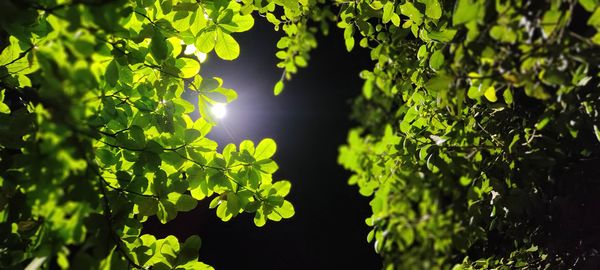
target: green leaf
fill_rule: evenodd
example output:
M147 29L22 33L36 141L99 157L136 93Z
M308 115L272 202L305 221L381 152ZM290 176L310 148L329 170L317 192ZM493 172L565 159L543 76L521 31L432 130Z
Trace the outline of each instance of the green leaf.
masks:
M255 224L257 227L261 227L265 225L266 223L266 218L262 209L260 209L255 212L254 220L253 218Z
M200 35L196 38L195 42L195 46L199 51L204 53L208 53L213 50L215 46L217 37L217 32L215 31L205 31L200 33Z
M208 187L205 174L201 174L203 175L190 175L191 179L190 182L190 186L192 189L190 190L190 194L193 198L197 200L201 200L213 193L212 192L212 191L208 189Z
M404 241L407 246L411 245L414 241L415 236L414 231L411 227L405 227L401 230L400 235Z
M204 92L211 91L219 87L220 87L221 83L220 79L215 77L211 78L203 78L199 86L198 85L198 90Z
M425 0L426 9L425 14L429 17L433 19L438 19L441 17L442 13L442 9L440 4L438 0L427 0L426 2Z
M186 263L190 261L195 261L198 257L198 253L200 249L201 245L201 241L200 237L196 235L191 235L193 236L188 237L185 241L181 246L180 251L177 258L177 264L181 265Z
M171 202L167 200L163 199L160 199L158 205L157 218L158 218L160 222L164 224L170 221L176 217L177 213L177 211L174 204Z
M279 167L278 167L277 163L270 159L267 159L259 161L255 164L259 165L259 170L263 172L268 174L272 174L276 172L277 171Z
M253 15L247 14L249 15L243 15L237 14L233 16L231 21L227 23L221 24L218 25L229 32L242 32L250 30L254 25L254 20L252 16Z
M0 90L0 113L9 114L10 112L10 108L3 102L5 97L4 95L4 91L6 90L2 90L1 92Z
M490 36L494 39L502 42L513 43L517 40L517 36L516 34L511 28L503 26L498 26L498 25L491 28L490 32Z
M423 21L423 15L412 3L408 2L406 2L406 3L400 6L401 14L402 14L410 18L417 25L421 25Z
M132 178L130 174L124 171L117 171L115 175L120 186L124 187L128 185L130 182Z
M510 88L508 88L504 90L503 95L504 100L506 103L507 104L512 104L513 100L512 90L511 92Z
M479 10L480 6L479 2L473 2L473 0L458 0L455 5L452 21L453 25L457 25L467 23L476 19L479 14Z
M249 140L245 140L241 142L239 146L239 152L243 152L246 151L251 154L255 152L255 147L253 142Z
M157 214L158 208L158 203L159 203L157 199L148 197L141 196L137 196L136 203L138 206L138 210L140 215L143 216L151 216Z
M119 159L114 153L106 149L102 148L96 150L96 157L105 165L109 166L111 165L116 164Z
M271 13L267 13L266 16L267 21L271 23L276 26L278 26L281 22L275 15Z
M249 202L244 208L244 212L245 211L249 213L253 213L257 211L260 207L261 206L260 202L255 201L251 201L253 202Z
M197 140L201 137L201 133L199 130L193 129L186 129L184 133L184 141L186 144L190 144Z
M237 92L232 89L224 88L222 88L220 87L216 89L215 92L220 94L225 97L225 101L223 102L229 103L237 99Z
M466 176L461 176L459 180L459 183L463 186L467 186L471 184L472 180L472 179Z
M228 165L232 163L232 158L236 153L236 145L232 143L230 143L224 147L222 152L223 158L226 162Z
M483 95L483 91L481 91L481 85L477 86L472 86L468 89L467 96L472 99L477 99Z
M224 201L222 201L220 196L216 196L218 197L213 198L209 204L209 209L213 209L222 203Z
M147 178L143 176L137 175L135 175L132 180L129 184L127 188L128 190L136 192L141 193L143 194L148 188L149 183ZM152 155L148 153L144 155Z
M225 60L232 60L238 57L240 52L239 44L235 40L232 36L226 33L219 29L217 29L217 34L216 38L215 51L217 55L221 58Z
M448 28L441 31L433 31L428 33L428 37L434 40L441 42L448 42L452 41L457 31L456 29L450 29Z
M496 102L497 100L496 91L494 86L490 86L485 90L484 95L490 102Z
M117 81L118 83L119 77L119 68L116 60L112 60L107 67L105 74L105 78L108 85L112 87L116 86Z
M230 220L233 216L227 209L227 202L225 201L217 206L216 213L217 217L219 217L222 221L226 221Z
M524 251L528 252L534 252L538 251L538 246L534 245L530 245L532 246L530 247Z
M595 10L600 4L600 0L579 0L579 4L584 7L585 10L589 12L591 12Z
M422 60L427 57L428 54L427 47L426 45L421 45L418 50L417 53L417 59Z
M371 99L373 94L373 90L374 84L373 79L367 79L364 83L362 89L362 94L369 100Z
M453 78L449 76L444 74L441 74L431 79L425 84L425 88L430 91L435 92L444 91L449 89L451 84L453 80Z
M137 147L141 148L145 147L145 143L146 137L142 128L136 125L132 125L129 129L128 131L129 135L131 138L135 143Z
M398 14L394 13L393 13L391 17L392 24L397 27L401 26L400 25L400 18Z
M233 216L236 216L239 212L241 208L241 205L240 201L238 197L235 193L229 193L227 196L227 212Z
M370 230L367 236L367 242L370 242L368 243L372 242L373 238L375 234L375 230L373 229L374 230Z
M371 8L373 8L375 10L380 10L383 6L384 5L380 2L382 1L372 1L370 4Z
M155 60L159 61L160 62L166 59L168 55L168 48L166 39L159 30L155 30L150 43L150 47L151 53Z
M261 177L260 172L252 167L247 169L246 168L245 179L246 177L248 183L251 188L258 188L261 182Z
M353 49L355 42L353 35L354 29L355 28L351 25L344 29L344 35L345 45L348 52L349 52Z
M294 207L293 206L289 201L285 200L281 206L277 208L277 213L283 218L291 218L295 213Z
M274 140L269 138L266 138L261 141L256 148L255 152L254 157L257 160L262 160L270 158L275 154L276 150L276 144Z
M554 31L557 27L561 18L562 14L563 13L559 10L547 10L549 11L545 12L543 18L542 16L542 20L543 28L542 26L543 33L545 37L549 37ZM600 15L599 18L600 20ZM592 19L591 17L590 20Z
M276 96L280 94L283 90L284 88L284 84L282 80L280 80L275 84L274 89L274 95Z
M439 71L443 65L445 60L444 54L443 54L441 50L436 50L431 56L429 60L429 64L431 69L432 69L435 71Z
M196 75L200 72L200 63L197 61L193 59L189 58L180 58L176 60L176 66L179 70L182 77L185 78L191 78Z
M194 4L190 4L190 11L192 11L191 20L191 24L186 23L182 24L182 29L177 29L184 32L186 27L187 28L188 28L191 33L191 34L196 35L201 31L206 28L208 20L204 17L204 11L202 8L198 8L198 6L194 6ZM181 3L178 5L181 6L185 4Z
M158 240L156 245L159 252L158 256L162 257L162 264L172 265L176 262L177 254L180 248L179 242L175 236L170 235L162 239Z
M387 2L383 7L382 23L388 23L391 19L392 15L394 11L394 3L392 2Z
M176 210L181 212L185 212L193 210L197 205L197 201L189 195L185 194L181 194L176 192L173 192L168 194L168 200L175 205Z
M587 24L593 26L597 28L600 28L600 7L597 7L588 20ZM553 17L552 19L554 19Z
M285 180L281 180L274 183L272 187L277 191L277 194L283 197L289 194L291 188L291 184L290 182Z
M15 43L19 42L18 41L11 38L10 41L11 44L6 47L1 51L0 56L0 66L5 66L11 62L15 59L18 58L20 51L18 47Z

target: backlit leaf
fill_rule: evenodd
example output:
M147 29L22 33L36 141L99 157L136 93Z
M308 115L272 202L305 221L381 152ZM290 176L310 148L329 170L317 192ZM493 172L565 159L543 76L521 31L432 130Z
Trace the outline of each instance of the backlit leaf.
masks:
M274 89L274 95L276 96L280 94L283 90L284 86L284 84L282 80L280 80L275 84Z
M189 58L180 58L176 60L176 67L180 70L182 78L190 78L198 74L200 70L200 63L197 61L193 59Z
M479 3L475 2L472 0L457 0L455 6L452 21L453 25L457 25L467 23L471 21L476 19L479 13Z
M225 60L232 60L238 57L240 52L239 44L235 40L231 35L226 33L219 29L216 32L216 38L215 51L219 57Z
M166 59L168 54L168 50L166 38L162 35L161 31L155 30L150 43L150 48L152 56L159 62Z
M263 139L256 147L254 158L257 160L261 160L270 158L275 154L277 147L275 142L273 139L267 138L268 139Z

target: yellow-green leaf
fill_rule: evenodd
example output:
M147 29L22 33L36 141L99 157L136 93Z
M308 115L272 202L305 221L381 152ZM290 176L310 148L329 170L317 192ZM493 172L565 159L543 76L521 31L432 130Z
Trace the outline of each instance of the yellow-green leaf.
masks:
M204 32L203 32L196 38L195 43L195 47L200 51L204 53L208 53L214 49L216 41L216 31L206 31Z
M427 16L433 19L438 19L441 17L442 13L442 9L440 4L438 0L429 0L425 2L426 6L426 10L425 12Z
M217 55L221 58L225 60L232 60L238 57L240 52L240 48L239 45L231 35L226 33L219 29L217 29L216 34L216 38L215 51Z
M266 138L261 141L256 148L254 156L256 160L260 160L267 159L271 157L275 154L276 150L276 144L274 140L269 138Z
M0 113L9 114L10 112L10 108L3 102L4 98L4 90L3 90L1 91L0 92Z
M274 87L274 95L276 96L280 94L283 90L284 86L284 84L282 80L281 80L277 82Z
M190 78L198 74L200 70L200 66L199 62L193 59L189 58L180 58L176 60L176 67L179 68L182 77L185 78Z
M490 102L496 102L497 100L496 91L494 86L490 86L485 90L484 95Z

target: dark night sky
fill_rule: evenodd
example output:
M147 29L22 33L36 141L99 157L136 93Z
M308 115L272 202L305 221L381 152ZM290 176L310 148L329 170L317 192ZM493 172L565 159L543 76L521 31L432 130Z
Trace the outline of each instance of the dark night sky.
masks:
M208 200L202 201L194 211L179 214L175 220L165 225L159 224L154 218L148 222L145 231L161 237L171 234L178 236L181 241L193 234L198 234L203 241L199 259L219 269L349 269L381 269L381 263L371 244L365 242L369 229L364 221L370 214L368 199L359 195L356 187L347 185L348 172L336 164L337 148L345 141L347 132L352 125L349 116L351 99L359 94L362 84L357 74L363 69L368 69L371 65L366 51L347 53L344 48L341 32L336 29L327 37L319 37L319 47L311 53L311 60L308 68L302 69L287 84L281 96L273 97L272 88L281 75L281 70L276 68L275 47L279 34L273 31L272 26L258 19L252 31L235 35L241 46L241 56L233 62L220 61L212 53L202 67L202 76L218 76L224 79L226 87L235 89L238 93L238 99L229 105L227 118L208 136L218 141L221 147L230 142L238 143L245 138L256 142L267 137L274 138L279 145L275 159L281 168L275 175L274 180L289 179L292 183L292 190L288 198L295 206L296 214L293 218L279 222L269 222L262 228L255 227L252 220L253 215L243 214L228 222L219 221L213 209L208 209Z

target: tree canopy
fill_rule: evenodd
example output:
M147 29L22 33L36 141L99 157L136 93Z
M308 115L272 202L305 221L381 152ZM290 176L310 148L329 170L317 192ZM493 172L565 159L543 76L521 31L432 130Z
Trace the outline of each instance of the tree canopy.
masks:
M349 132L347 145L341 146L338 162L353 173L348 183L357 186L361 195L371 197L372 216L365 221L372 229L367 238L382 257L385 269L487 269L600 267L598 232L592 210L598 205L600 146L598 75L600 71L600 4L598 0L357 0L353 1L297 0L165 0L105 1L89 0L0 1L0 269L55 267L81 269L213 269L198 260L199 236L192 236L182 242L172 235L162 239L141 232L145 221L155 215L163 224L196 207L199 200L207 200L224 222L244 212L252 214L256 226L294 216L294 207L285 198L291 187L289 180L274 181L276 142L270 138L227 145L217 152L217 143L205 137L215 124L210 107L235 101L238 93L223 86L223 80L198 75L206 56L234 61L242 49L235 39L236 33L251 30L255 19L266 19L283 37L275 44L282 76L272 90L278 96L299 68L307 66L319 32L327 35L332 24L344 30L340 50L369 50L373 65L359 74L364 81L361 95L355 99L353 117L359 125ZM191 91L198 99L194 104L181 95ZM197 109L201 116L194 120L189 114Z
M202 78L199 74L203 59L211 52L221 59L234 60L241 52L234 33L250 30L254 22L253 12L271 16L275 3L257 4L222 1L4 1L0 5L1 18L0 91L0 223L0 269L11 269L54 265L76 269L100 268L207 269L212 267L197 261L200 237L193 236L181 242L172 235L161 240L149 234L140 235L144 222L154 215L163 223L173 220L179 212L193 210L199 200L211 198L210 207L216 209L216 215L225 222L243 212L253 213L255 226L264 226L267 220L277 221L294 216L294 207L285 198L291 188L290 181L274 181L271 176L279 167L271 158L276 151L276 143L268 138L259 142L243 141L238 145L230 144L217 153L217 144L206 137L214 123L209 107L236 100L236 91L223 87L221 78ZM196 105L181 97L186 90L199 96ZM193 119L188 114L198 108L201 118ZM288 11L287 17L300 16Z
M572 268L591 269L599 267L597 219L591 212L598 204L600 148L598 75L600 62L600 9L598 1L535 1L419 0L415 1L353 1L341 3L338 26L344 28L345 48L352 50L357 39L361 47L370 49L374 67L359 74L365 80L362 95L356 99L354 117L361 125L349 132L347 145L340 148L339 162L354 173L348 183L358 186L361 194L372 197L371 206L374 214L365 221L374 228L368 236L384 259L386 269L561 269Z

